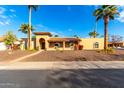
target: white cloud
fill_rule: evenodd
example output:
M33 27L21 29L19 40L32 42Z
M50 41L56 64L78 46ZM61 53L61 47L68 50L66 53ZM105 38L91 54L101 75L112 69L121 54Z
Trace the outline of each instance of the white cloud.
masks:
M4 22L0 21L0 25L4 25Z
M6 26L4 25L10 25L10 20L5 20L7 21L0 21L0 25Z
M17 12L13 9L10 9L10 12Z
M2 18L6 19L8 17L6 15L2 15L1 13L0 18Z
M7 10L5 8L1 7L0 8L0 14L2 14Z
M53 36L56 35L58 35L60 37L65 37L65 36L62 31L49 31Z
M118 6L120 15L115 19L119 20L117 21L124 22L124 6Z
M124 10L120 12L120 16L117 18L116 19L121 22L124 22Z
M11 18L17 17L15 16L17 15L13 14L8 16Z
M36 30L48 31L48 30L47 26L46 26L42 24L37 24L34 26Z
M0 25L5 26L6 25L10 25L10 20L8 16L6 14L5 16L5 11L7 11L5 8L1 7L0 8Z
M13 17L16 17L16 14L13 14Z
M42 28L45 27L45 26L41 24L37 24L36 27Z
M50 33L53 35L59 35L59 33L51 31Z

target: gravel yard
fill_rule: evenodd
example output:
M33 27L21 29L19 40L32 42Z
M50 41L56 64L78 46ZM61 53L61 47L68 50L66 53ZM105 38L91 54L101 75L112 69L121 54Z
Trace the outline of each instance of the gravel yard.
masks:
M32 57L30 57L26 59L22 60L23 61L124 61L124 50L115 50L117 51L113 54L107 54L99 53L95 51L88 51L82 50L84 51L43 51L36 55Z
M15 50L17 51L13 51L12 54L9 54L8 51L0 51L0 62L6 61L6 62L17 59L18 58L25 56L29 54L35 53L37 51L27 51Z
M99 53L95 51L81 50L83 51L42 51L39 53L33 56L26 58L20 61L26 62L35 61L40 61L38 62L43 61L124 61L124 50L115 50L117 51L113 54L107 54ZM37 51L24 51L16 50L18 51L13 51L12 54L8 54L8 52L6 51L0 51L0 62L4 61L8 62L6 61L11 61L25 56L36 52Z

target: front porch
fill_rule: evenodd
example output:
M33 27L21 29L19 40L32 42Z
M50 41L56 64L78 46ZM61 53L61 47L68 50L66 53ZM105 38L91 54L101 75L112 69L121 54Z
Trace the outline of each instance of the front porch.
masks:
M71 41L73 42L65 41L53 41L55 42L51 41L45 41L42 37L39 41L39 50L78 50L79 42L77 42Z

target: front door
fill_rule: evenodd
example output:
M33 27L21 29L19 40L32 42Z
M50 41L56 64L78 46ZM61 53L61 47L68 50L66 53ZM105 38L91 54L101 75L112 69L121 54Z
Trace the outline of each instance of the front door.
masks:
M45 42L42 42L41 45L41 49L45 49Z
M39 40L40 46L41 49L45 49L45 40L46 39L42 38Z

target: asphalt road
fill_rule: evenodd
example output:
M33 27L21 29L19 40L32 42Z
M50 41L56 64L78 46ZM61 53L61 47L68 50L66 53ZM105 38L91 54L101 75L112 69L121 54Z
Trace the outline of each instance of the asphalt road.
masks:
M103 88L108 87L106 88L115 87L124 87L124 69L74 69L76 70L68 69L59 69L57 70L0 70L0 87L5 88L41 88L43 87L48 88L62 88L66 87L73 88Z

